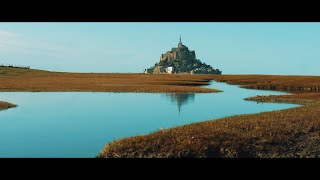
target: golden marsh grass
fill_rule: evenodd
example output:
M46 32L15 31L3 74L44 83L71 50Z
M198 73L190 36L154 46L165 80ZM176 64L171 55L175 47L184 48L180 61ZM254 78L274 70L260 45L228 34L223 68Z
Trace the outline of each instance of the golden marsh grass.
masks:
M192 75L188 74L168 75L164 74L160 75L140 74L128 74L106 73L75 73L53 72L38 70L0 67L0 92L60 92L58 91L66 92L76 91L87 92L137 92L141 93L166 92L181 92L204 93L219 92L218 90L198 87L202 85L208 85L210 80L212 80L212 75Z
M192 124L174 128L166 129L142 136L131 137L117 140L107 144L98 157L116 158L121 157L137 158L142 157L159 157L163 158L182 157L190 157L194 158L205 157L220 158L259 157L264 158L293 157L320 157L320 93L315 93L311 87L320 87L320 77L312 76L279 76L257 75L224 75L214 77L217 81L226 82L232 84L242 84L242 87L261 89L272 89L304 92L297 94L289 95L248 97L247 100L266 102L293 103L303 105L299 107L283 110L247 115L242 115L234 116Z
M11 108L16 107L16 106L17 105L6 102L0 101L0 111L3 110Z

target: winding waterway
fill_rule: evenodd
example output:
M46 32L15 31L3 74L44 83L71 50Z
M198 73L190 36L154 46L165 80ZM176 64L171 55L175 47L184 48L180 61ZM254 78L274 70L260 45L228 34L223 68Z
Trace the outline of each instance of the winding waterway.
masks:
M259 95L272 95L286 94L283 92L243 89L236 86L223 83L212 82L208 87L219 89L224 91L222 93L186 94L127 93L53 92L55 93L41 92L32 93L20 92L0 93L0 100L15 103L19 107L10 109L4 111L0 111L0 157L95 157L102 149L106 143L119 138L150 133L161 128L168 128L201 121L235 115L254 113L277 110L295 107L298 105L286 104L264 103L251 102L243 100L244 98Z

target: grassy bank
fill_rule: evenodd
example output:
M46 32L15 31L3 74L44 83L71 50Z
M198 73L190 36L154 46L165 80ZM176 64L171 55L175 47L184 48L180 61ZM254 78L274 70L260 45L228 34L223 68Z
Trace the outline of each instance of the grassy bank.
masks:
M198 93L220 92L218 90L198 87L202 85L208 85L213 76L211 75L192 75L188 74L172 75L128 74L106 73L76 73L56 72L28 69L0 67L0 92L69 92L73 91L90 92L163 92L179 92L183 93L187 92Z
M301 92L293 95L269 96L260 96L248 98L246 100L265 102L293 103L302 105L302 106L291 109L247 115L234 116L167 129L155 132L148 135L120 139L107 144L98 157L107 157L111 158L124 157L320 157L320 93L313 93L312 87L320 87L320 77L288 76L246 75L224 75L214 77L217 81L226 82L233 84L241 84L244 88L271 89Z
M16 106L17 105L6 102L0 101L0 111L3 110L11 108L16 107Z
M310 92L320 92L320 76L298 76L276 75L224 75L222 76L215 76L214 79L219 82L226 82L229 84L237 84L244 88L254 89L275 90L294 92L298 93L299 92L307 93Z

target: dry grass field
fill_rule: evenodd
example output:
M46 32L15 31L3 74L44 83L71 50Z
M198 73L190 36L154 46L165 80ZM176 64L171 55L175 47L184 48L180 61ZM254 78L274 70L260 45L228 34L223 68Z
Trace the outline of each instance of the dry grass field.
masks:
M17 106L15 104L7 103L9 102L4 102L0 101L0 111L3 110L15 107Z
M202 93L219 92L218 90L198 87L200 86L209 84L209 81L212 80L212 75L192 75L188 74L174 75L163 75L137 74L95 73L75 73L53 72L39 70L27 69L0 67L0 92L60 92L72 92L76 91L87 92L137 92L141 93L148 92L193 92Z
M107 144L98 156L110 158L127 157L133 158L144 157L166 157L164 158L181 157L197 158L203 157L224 158L259 157L263 158L294 157L320 157L320 93L318 93L320 85L320 77L312 76L279 76L257 75L223 75L214 77L215 80L232 84L240 84L246 88L284 90L297 93L290 95L249 97L245 100L264 102L293 103L302 105L303 106L284 110L247 115L242 115L234 116L192 124L174 128L166 129L142 136L131 137L117 140Z
M244 88L271 90L277 90L284 91L300 93L299 92L305 93L312 92L320 92L320 76L297 76L275 75L223 75L221 76L215 76L214 79L219 82L228 82L228 84L237 84Z

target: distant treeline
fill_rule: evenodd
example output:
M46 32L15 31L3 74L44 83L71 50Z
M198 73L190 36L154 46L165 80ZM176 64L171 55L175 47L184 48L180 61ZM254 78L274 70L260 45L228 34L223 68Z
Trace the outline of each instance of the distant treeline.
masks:
M0 67L5 67L16 68L29 69L30 69L30 66L23 66L19 65L5 64L1 64Z

